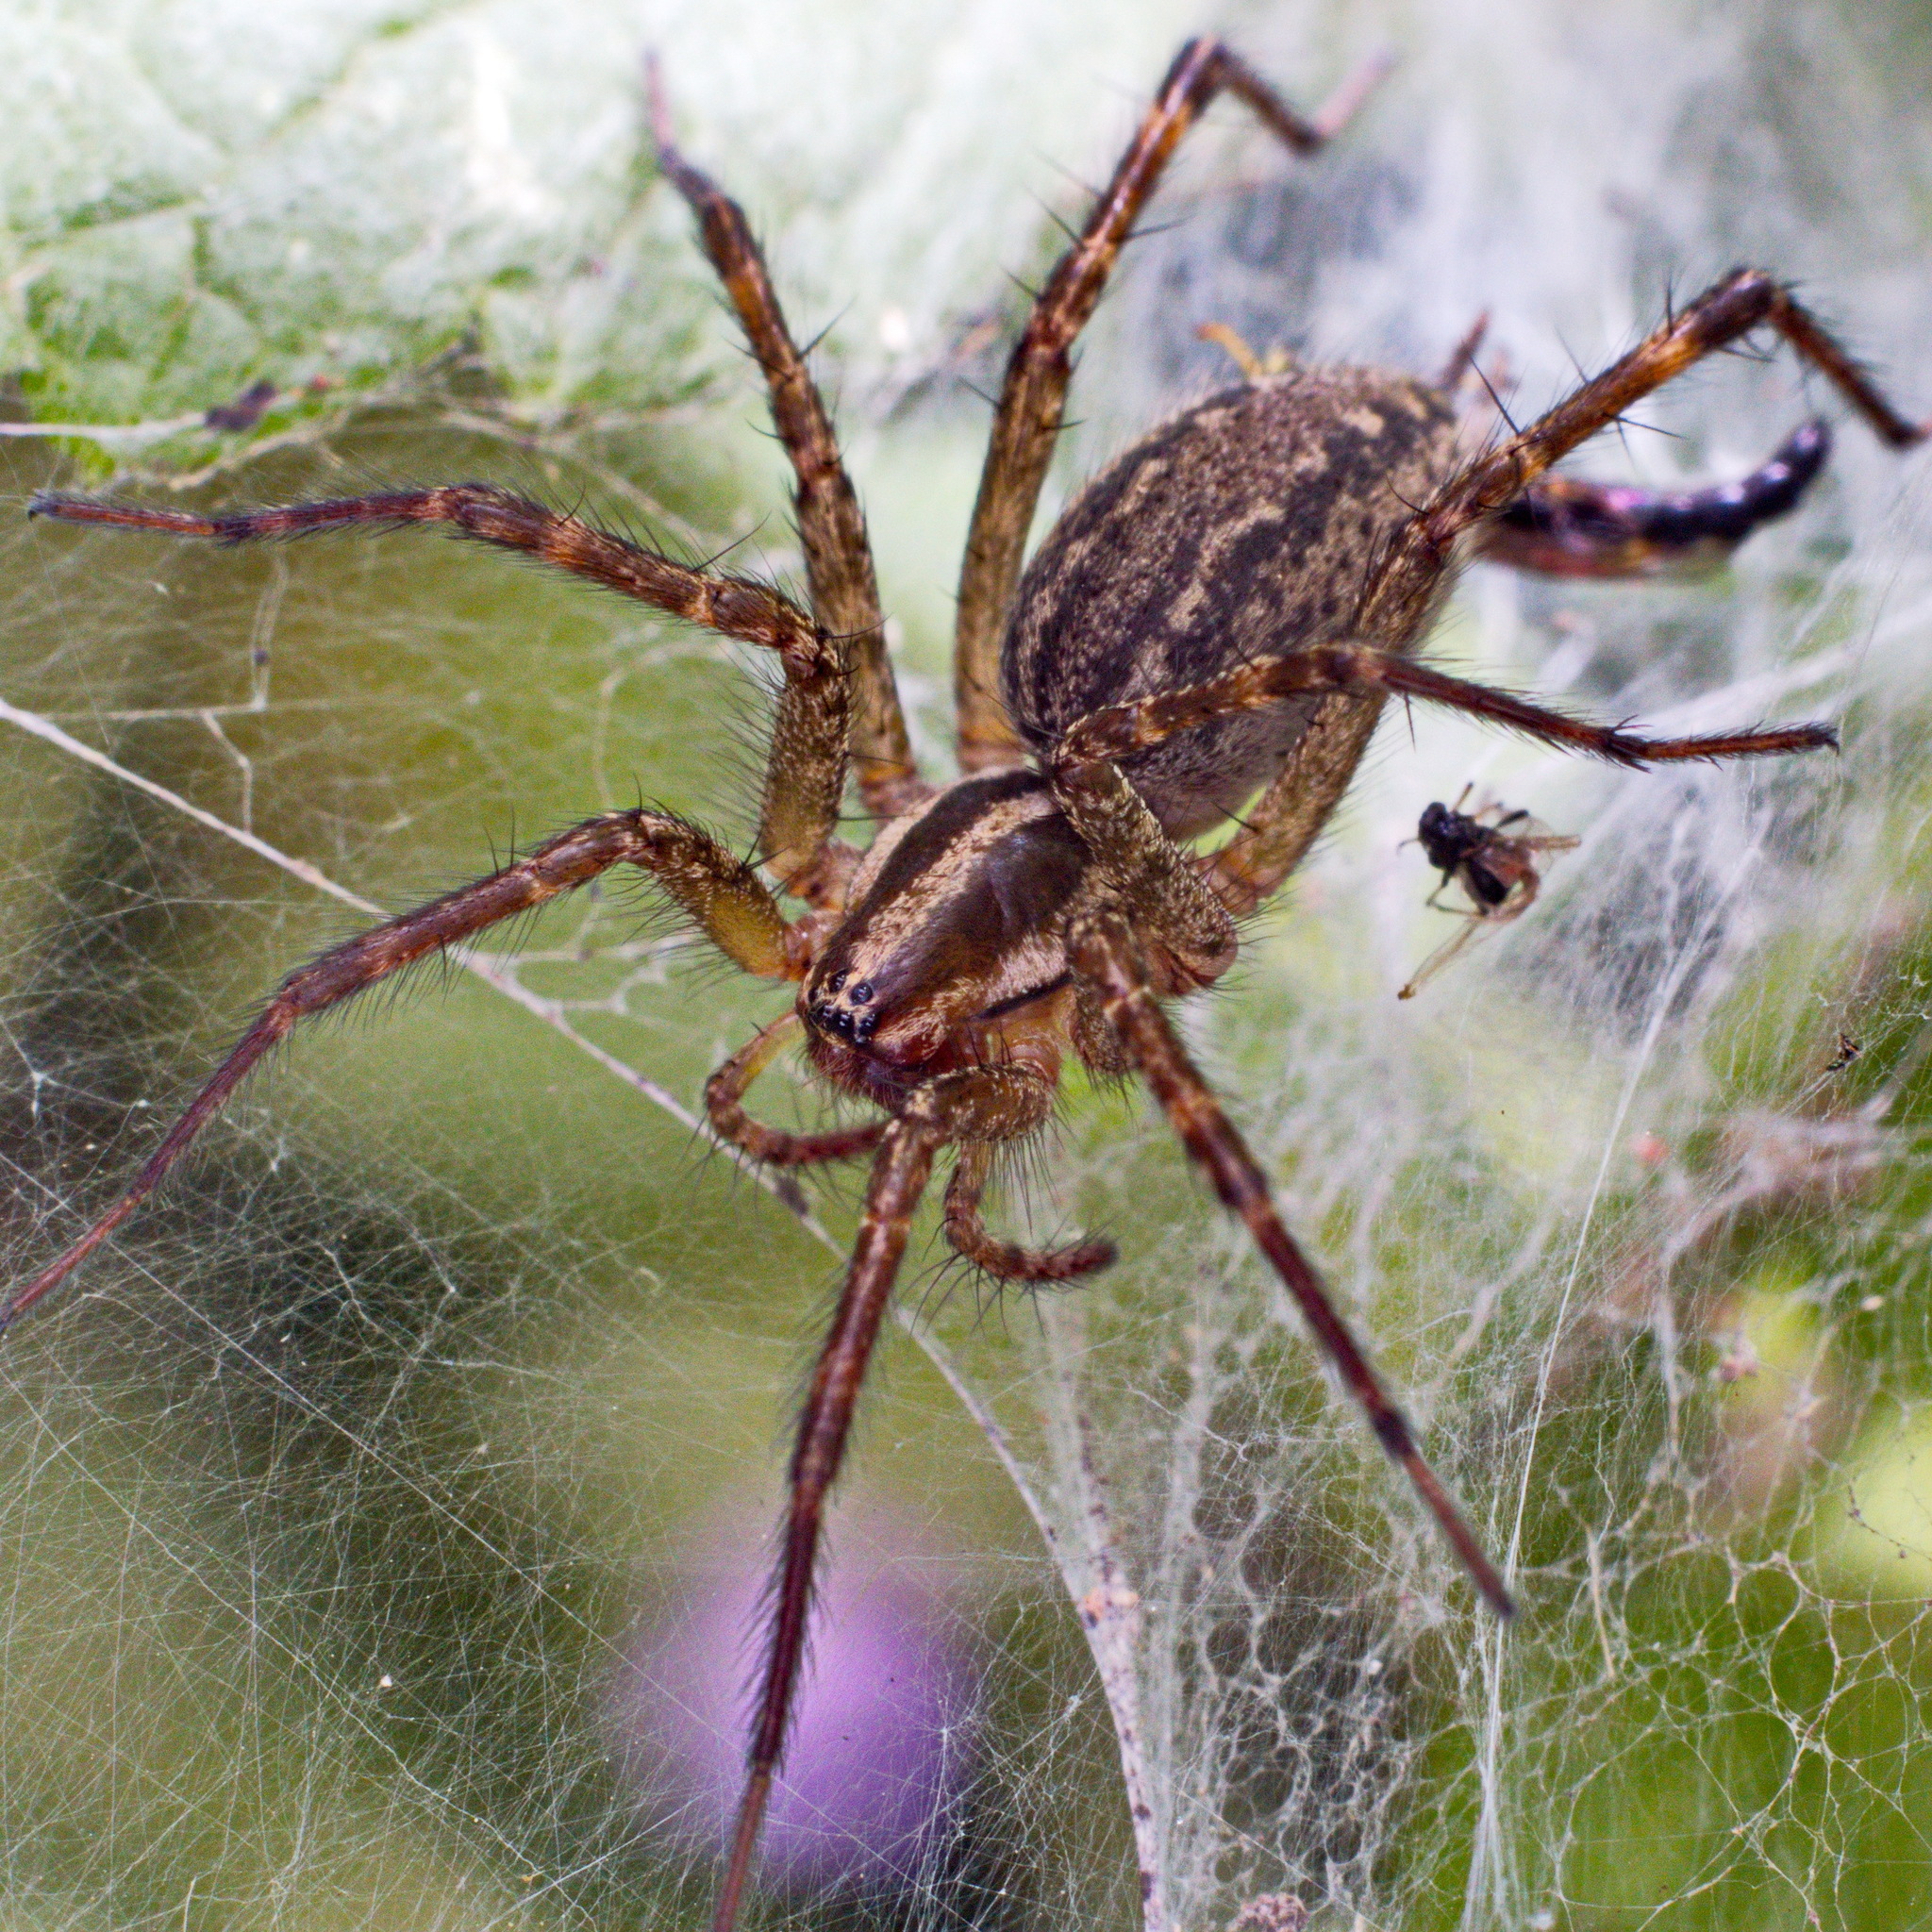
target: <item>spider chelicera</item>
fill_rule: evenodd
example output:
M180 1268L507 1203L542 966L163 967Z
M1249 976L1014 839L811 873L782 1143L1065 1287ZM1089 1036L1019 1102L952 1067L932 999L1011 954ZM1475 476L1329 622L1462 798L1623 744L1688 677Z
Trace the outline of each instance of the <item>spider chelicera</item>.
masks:
M1030 1251L993 1236L980 1211L994 1160L1048 1123L1063 1061L1144 1079L1192 1158L1291 1291L1336 1371L1492 1609L1509 1615L1510 1597L1273 1205L1266 1177L1175 1036L1162 1004L1213 984L1237 957L1237 924L1283 884L1344 793L1389 697L1425 700L1622 765L1810 751L1836 741L1822 724L1660 741L1591 724L1426 667L1415 656L1461 561L1474 555L1538 572L1628 576L1722 553L1792 504L1827 452L1823 425L1810 425L1741 482L1675 496L1551 477L1556 461L1695 360L1768 326L1824 375L1883 441L1901 449L1922 440L1817 322L1767 274L1737 270L1531 425L1472 450L1459 441L1455 398L1474 364L1473 336L1434 381L1368 369L1255 367L1247 383L1180 412L1114 461L1079 493L1023 573L1025 541L1062 418L1072 346L1176 144L1217 93L1237 95L1294 152L1309 155L1339 131L1375 77L1365 71L1306 118L1218 41L1184 46L1085 225L1040 293L1008 364L962 566L955 655L959 779L934 785L915 768L891 671L864 522L820 399L740 208L676 150L655 87L652 112L661 171L689 203L764 374L776 429L794 469L809 608L761 581L688 566L504 490L467 484L210 515L49 492L33 501L41 516L237 542L353 526L427 524L515 551L774 654L782 670L753 868L691 822L643 808L597 815L479 880L336 947L288 976L114 1206L0 1310L5 1323L43 1298L131 1214L253 1068L302 1018L625 863L648 874L718 952L745 972L797 988L793 1005L709 1078L707 1109L716 1132L755 1158L785 1166L870 1158L856 1246L800 1420L745 1783L713 1924L731 1932L795 1697L824 1508L917 1207L941 1152L952 1154L943 1228L955 1250L999 1280L1062 1281L1108 1264L1105 1241ZM774 1131L748 1116L746 1091L780 1051L800 1041L824 1081L876 1107L874 1122L813 1134ZM836 836L848 776L879 829L862 853ZM1189 844L1240 813L1239 830L1205 856Z

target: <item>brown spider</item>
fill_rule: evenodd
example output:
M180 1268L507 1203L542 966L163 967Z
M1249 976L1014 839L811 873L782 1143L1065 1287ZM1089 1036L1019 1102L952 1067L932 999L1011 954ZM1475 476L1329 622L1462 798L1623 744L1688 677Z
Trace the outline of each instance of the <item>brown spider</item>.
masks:
M764 583L678 563L536 503L475 484L208 515L54 493L34 499L39 515L237 542L352 525L428 524L516 551L776 655L783 673L758 825L762 874L691 823L644 808L598 815L482 879L341 944L289 975L115 1205L0 1310L8 1322L41 1300L131 1214L256 1064L307 1015L624 863L646 872L726 959L797 991L793 1007L710 1076L706 1100L715 1130L756 1158L786 1166L871 1157L856 1248L801 1415L746 1780L713 1926L733 1926L795 1696L823 1512L916 1209L941 1150L955 1150L943 1224L954 1249L1001 1280L1065 1280L1112 1258L1100 1241L1034 1252L994 1238L980 1216L993 1158L1044 1126L1068 1054L1100 1074L1140 1074L1225 1206L1241 1216L1485 1600L1507 1616L1510 1598L1274 1207L1265 1176L1175 1037L1161 1004L1216 982L1236 958L1238 923L1282 885L1343 795L1389 696L1431 701L1622 765L1822 749L1836 741L1822 724L1663 741L1595 725L1426 667L1415 656L1461 561L1476 554L1524 568L1628 575L1727 548L1790 504L1825 452L1817 428L1741 484L1674 497L1550 478L1551 465L1675 374L1765 325L1782 335L1895 448L1922 440L1804 308L1764 273L1736 271L1537 422L1473 456L1459 450L1452 398L1473 363L1474 333L1436 381L1366 369L1269 371L1175 416L1111 464L1075 499L1022 575L1025 540L1062 417L1072 347L1176 144L1218 92L1237 94L1296 153L1312 153L1341 128L1374 77L1364 73L1307 119L1215 40L1184 46L1084 228L1043 287L1008 364L963 563L955 656L959 780L934 786L915 769L888 657L865 525L828 422L740 209L678 153L653 89L659 165L688 201L765 375L775 425L794 469L810 611ZM799 1040L825 1081L877 1107L874 1123L807 1135L774 1131L747 1116L745 1092L781 1049ZM862 854L835 835L848 773L880 829ZM1186 844L1245 808L1238 832L1206 856Z

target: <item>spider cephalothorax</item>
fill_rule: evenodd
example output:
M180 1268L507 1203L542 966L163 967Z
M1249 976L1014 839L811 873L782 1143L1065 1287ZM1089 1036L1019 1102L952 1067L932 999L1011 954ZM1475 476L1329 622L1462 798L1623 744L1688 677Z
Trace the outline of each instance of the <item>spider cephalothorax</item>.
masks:
M1435 382L1373 370L1271 370L1172 418L1077 495L1022 577L1024 544L1062 416L1072 345L1176 143L1216 93L1235 93L1295 151L1310 153L1341 126L1374 77L1364 74L1307 120L1216 41L1185 46L1082 231L1041 292L1008 365L961 575L955 661L960 779L935 788L915 768L892 675L865 526L828 423L740 209L675 149L661 101L654 102L659 164L691 207L766 377L774 422L794 468L810 609L761 583L685 565L509 492L474 484L211 515L49 493L33 508L61 520L241 541L351 525L432 525L524 554L774 654L782 669L754 868L687 821L641 808L594 817L487 877L353 940L291 974L115 1205L0 1309L3 1324L44 1296L133 1212L255 1064L305 1016L624 863L648 874L705 938L744 972L797 987L793 1004L710 1077L706 1099L712 1130L755 1158L789 1165L872 1158L848 1276L802 1413L744 1793L713 1924L734 1924L794 1698L824 1504L917 1207L940 1155L952 1154L943 1225L953 1247L997 1278L1063 1280L1106 1264L1106 1242L1028 1251L990 1233L980 1205L997 1156L1045 1124L1069 1054L1105 1074L1139 1073L1223 1202L1241 1219L1485 1599L1507 1615L1510 1598L1274 1207L1265 1176L1170 1027L1161 1004L1217 980L1237 956L1237 924L1286 879L1342 796L1390 695L1433 702L1621 764L1807 751L1835 741L1817 724L1662 741L1594 725L1427 668L1414 655L1459 562L1474 553L1524 569L1619 576L1720 554L1792 504L1826 451L1823 428L1807 427L1752 478L1670 497L1550 477L1550 465L1697 358L1768 325L1824 374L1882 439L1900 448L1923 440L1784 289L1757 270L1736 271L1529 427L1472 454L1458 444L1457 401L1476 348L1472 335ZM882 1117L817 1133L781 1133L752 1119L744 1097L778 1051L801 1039L818 1073ZM862 856L836 835L848 777L880 827ZM1240 813L1240 830L1204 857L1184 844Z

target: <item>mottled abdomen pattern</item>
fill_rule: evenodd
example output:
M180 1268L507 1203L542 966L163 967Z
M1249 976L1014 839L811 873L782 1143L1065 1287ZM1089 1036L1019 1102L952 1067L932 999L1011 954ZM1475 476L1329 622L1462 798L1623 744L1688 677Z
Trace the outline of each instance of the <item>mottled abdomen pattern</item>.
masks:
M1363 633L1357 627L1360 598L1391 537L1454 467L1456 424L1445 396L1428 385L1378 371L1292 371L1212 398L1172 418L1109 465L1074 498L1024 574L1002 653L1002 696L1029 744L1041 753L1086 711L1200 682L1253 659ZM1183 837L1210 827L1276 773L1320 700L1295 700L1266 712L1225 719L1124 761L1129 776L1170 831ZM1403 649L1414 635L1369 640Z

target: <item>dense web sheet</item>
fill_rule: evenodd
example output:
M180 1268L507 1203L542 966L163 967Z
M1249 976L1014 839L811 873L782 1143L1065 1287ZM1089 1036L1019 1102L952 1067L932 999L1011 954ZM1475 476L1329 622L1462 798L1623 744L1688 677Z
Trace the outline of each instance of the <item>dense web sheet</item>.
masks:
M1772 770L1612 775L1425 716L1390 718L1343 819L1187 1031L1522 1600L1507 1634L1484 1618L1284 1304L1137 1097L1079 1091L1008 1220L1114 1235L1124 1262L1076 1291L990 1302L921 1246L844 1489L798 1779L772 1840L768 1924L1289 1926L1291 1895L1330 1927L1897 1926L1932 1907L1925 1599L1932 1594L1923 737L1932 693L1924 476L1848 425L1813 497L1708 582L1580 588L1473 574L1438 641L1452 667L1677 731L1774 717L1840 719L1845 756ZM685 1925L702 1912L740 1729L732 1712L794 1390L852 1223L850 1184L775 1191L706 1147L690 1124L705 1072L777 1009L771 990L715 974L625 889L585 896L294 1043L160 1201L0 1351L0 1896L22 1926ZM15 525L5 541L0 979L9 1274L39 1264L107 1199L286 963L597 807L658 797L743 838L752 678L716 643L458 545L409 536L234 554ZM1932 408L1922 37L1814 9L1519 8L1252 14L1232 24L1254 59L1305 99L1382 37L1406 63L1342 150L1297 169L1220 111L1095 331L1061 480L1069 484L1160 408L1228 375L1202 321L1307 354L1431 369L1487 308L1490 373L1520 413L1738 259L1790 273L1918 412ZM833 348L922 744L942 756L945 602L982 433L978 317L1013 317L958 209L910 198L1033 47L1024 181L1062 213L1078 200L1039 153L1093 178L1186 18L1133 13L1149 51L1067 66L1074 33L962 8L926 92L819 214L759 204L756 115L714 160L769 222L805 333L862 291ZM748 386L708 321L596 421L547 415L541 443L510 436L531 378L491 343L326 435L238 462L221 501L482 475L758 569L796 571ZM1584 842L1554 862L1539 906L1402 1006L1394 992L1444 933L1414 821L1468 782ZM1824 400L1785 358L1713 363L1578 467L1660 483L1740 474ZM864 73L876 22L827 10L831 72ZM20 492L97 457L10 447ZM757 1096L785 1124L823 1106L782 1069ZM1030 272L1054 243L1032 209L1004 260ZM741 43L742 101L787 89ZM679 232L641 179L634 220ZM780 153L817 138L793 102Z

